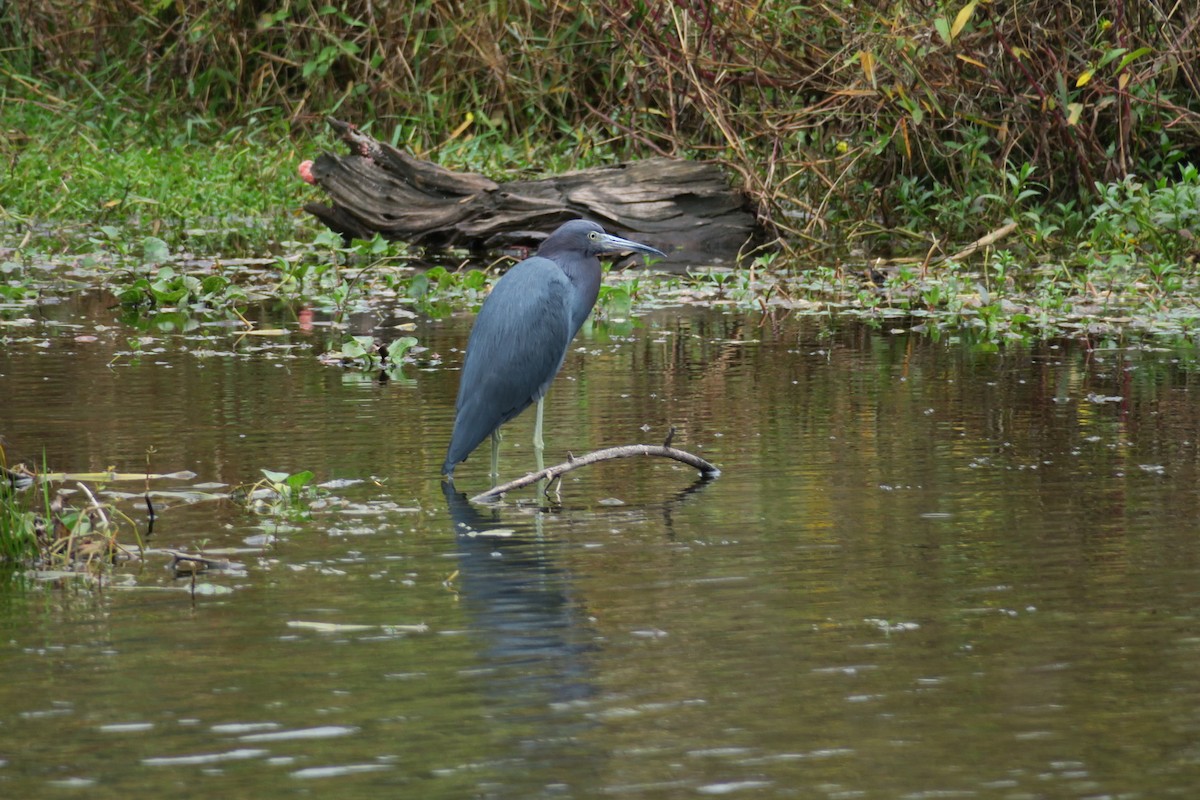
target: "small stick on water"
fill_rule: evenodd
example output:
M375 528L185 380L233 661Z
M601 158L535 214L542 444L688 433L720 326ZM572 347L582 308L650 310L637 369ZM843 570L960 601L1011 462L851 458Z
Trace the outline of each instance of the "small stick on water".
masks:
M488 490L471 498L471 502L486 502L510 491L534 484L541 480L560 479L563 474L588 465L604 461L637 456L665 457L673 459L698 469L704 479L712 479L720 475L720 470L708 461L685 451L663 445L626 445L594 451L581 456L573 456L566 462L531 473L507 483L495 486Z
M676 426L670 426L668 433L664 441L662 446L666 448L670 447L674 436L676 431Z

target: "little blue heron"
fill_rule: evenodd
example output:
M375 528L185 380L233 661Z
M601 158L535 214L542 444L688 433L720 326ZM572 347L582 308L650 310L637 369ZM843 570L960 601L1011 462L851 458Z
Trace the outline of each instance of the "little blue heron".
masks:
M601 278L600 255L632 251L664 256L661 250L606 233L598 223L575 219L562 225L541 244L535 255L516 264L497 282L483 304L469 337L456 405L455 422L442 473L447 476L490 434L493 442L492 474L497 473L497 433L500 426L520 414L533 402L539 403L533 444L539 451L542 447L542 399L565 359L569 344L583 324L597 299Z

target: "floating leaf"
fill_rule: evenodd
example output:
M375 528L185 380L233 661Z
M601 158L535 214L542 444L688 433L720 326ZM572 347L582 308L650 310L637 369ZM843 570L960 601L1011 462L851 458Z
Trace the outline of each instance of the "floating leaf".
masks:
M162 474L154 473L124 473L112 471L104 472L71 472L45 473L38 476L40 480L53 482L76 481L97 482L138 481L163 479L184 480L189 480L196 477L196 473L189 471Z
M165 241L156 237L151 236L145 238L143 242L143 263L150 264L156 264L169 260L170 256L170 252L169 247Z
M230 284L229 280L223 276L217 275L209 275L202 280L201 285L202 291L206 294L214 294L226 290Z
M394 361L398 361L402 359L407 351L417 344L418 340L414 337L410 336L404 336L393 340L387 347L388 356Z
M194 595L213 596L224 595L233 593L234 589L228 586L208 583L202 583L194 586L191 590Z
M311 630L323 633L338 633L367 631L376 629L378 626L366 624L342 624L297 620L287 621L287 627Z
M356 335L348 338L342 345L341 352L343 357L349 359L358 359L363 358L374 352L375 346L373 337L368 335Z

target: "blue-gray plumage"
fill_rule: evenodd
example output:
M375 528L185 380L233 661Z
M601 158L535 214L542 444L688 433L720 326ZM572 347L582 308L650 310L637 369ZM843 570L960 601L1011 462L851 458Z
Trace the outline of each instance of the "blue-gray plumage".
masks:
M483 304L470 335L458 393L454 426L442 473L448 476L486 438L534 402L540 402L563 363L570 342L582 326L597 299L601 278L600 255L634 251L664 256L658 249L605 233L600 225L580 219L563 224L540 245L536 255L513 266L495 285ZM540 448L540 415L534 443Z

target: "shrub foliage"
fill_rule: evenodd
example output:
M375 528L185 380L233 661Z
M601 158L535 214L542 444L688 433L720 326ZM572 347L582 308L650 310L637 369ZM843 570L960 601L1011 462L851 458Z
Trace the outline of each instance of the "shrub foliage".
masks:
M128 91L227 119L272 106L299 124L330 113L374 125L377 134L424 153L451 139L486 132L516 144L574 146L630 157L656 152L722 158L737 172L764 216L797 242L829 240L822 228L831 222L860 221L838 229L844 239L892 229L921 201L943 212L929 225L952 236L972 237L1000 223L1013 209L979 198L1001 195L1018 166L1030 168L1044 199L1080 203L1129 174L1164 175L1178 161L1200 157L1200 28L1190 4L1149 0L934 1L771 3L758 0L600 0L583 4L546 0L376 0L206 3L195 0L12 0L0 6L0 35L13 43L0 67L30 97L68 87L96 92Z

